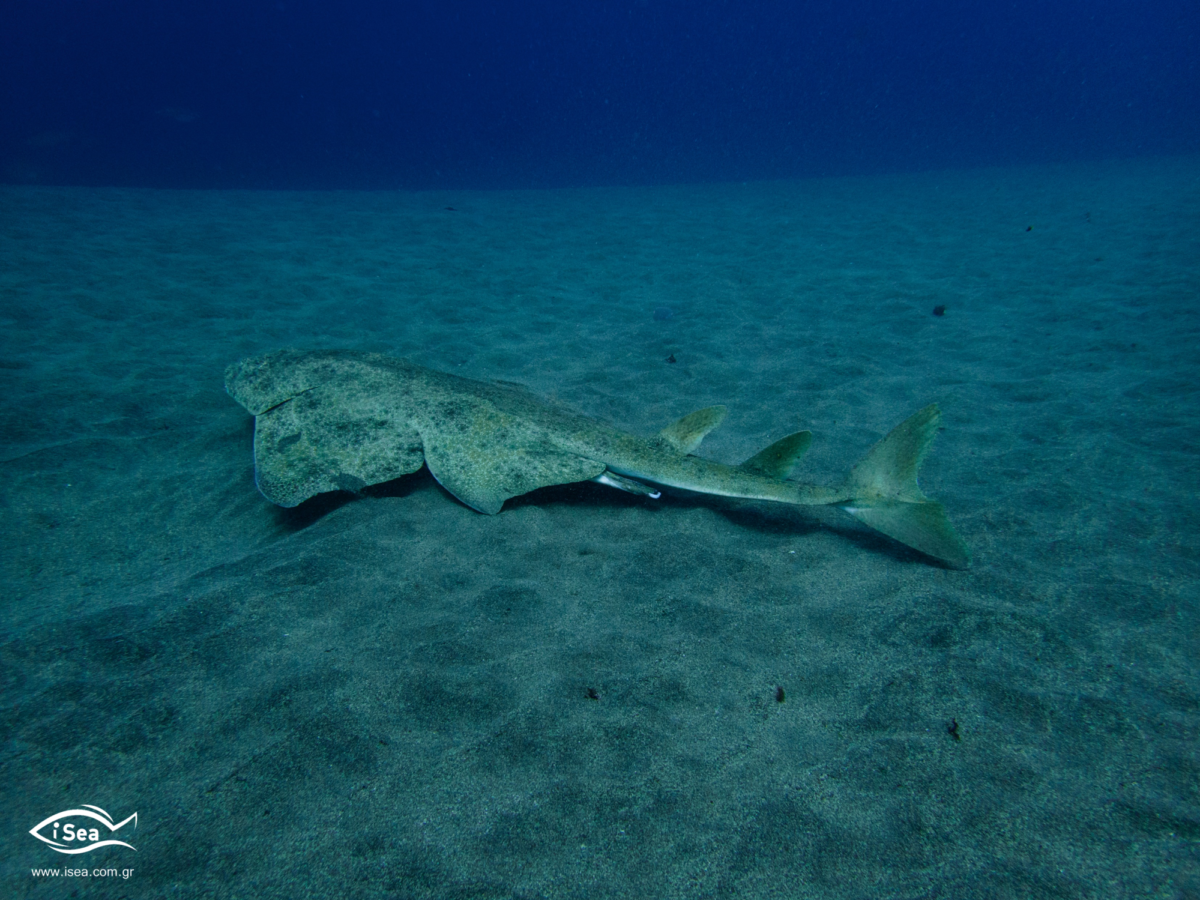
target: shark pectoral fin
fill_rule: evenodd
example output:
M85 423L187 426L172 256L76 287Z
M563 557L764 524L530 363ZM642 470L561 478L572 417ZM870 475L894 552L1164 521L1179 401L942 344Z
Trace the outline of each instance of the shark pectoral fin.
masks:
M697 448L707 434L723 421L727 413L726 406L719 405L702 409L685 416L662 430L659 435L672 447L681 453L688 454Z
M591 480L597 483L601 484L634 494L648 497L652 499L657 499L661 497L661 492L653 487L642 482L630 479L607 470Z
M801 431L792 434L773 443L743 463L739 467L754 474L776 479L784 479L789 476L800 458L810 447L813 435L808 431Z
M224 377L227 392L250 412L256 416L307 391L321 386L362 379L363 373L371 370L382 358L345 351L305 351L286 349L242 360L227 367Z
M511 446L483 441L443 441L426 440L425 461L431 472L440 484L464 504L482 513L492 515L498 513L506 500L542 487L591 480L605 471L605 464L550 447L536 446Z
M316 386L257 415L254 440L255 476L258 488L266 498L280 506L292 507L317 494L338 489L355 491L417 471L423 463L422 443L418 433L404 422L395 420L391 411L366 397L350 398L323 387Z
M320 376L294 364L304 356L303 351L283 350L261 356L247 358L228 366L224 374L226 391L239 403L256 416L320 384Z

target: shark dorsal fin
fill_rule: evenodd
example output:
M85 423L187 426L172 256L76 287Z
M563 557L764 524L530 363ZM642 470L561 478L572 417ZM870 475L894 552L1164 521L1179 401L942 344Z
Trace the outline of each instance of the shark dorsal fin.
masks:
M679 452L685 454L691 453L702 441L706 435L722 422L727 413L727 409L723 404L702 409L685 416L662 430L659 434L668 444Z
M801 431L792 434L773 443L743 463L739 468L763 476L776 479L783 479L789 476L799 459L808 449L813 438L810 431Z

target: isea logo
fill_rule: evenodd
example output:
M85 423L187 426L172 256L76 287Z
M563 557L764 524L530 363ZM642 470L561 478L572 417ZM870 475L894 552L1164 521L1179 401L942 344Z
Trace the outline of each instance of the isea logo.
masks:
M86 853L104 846L122 846L137 851L132 845L110 836L132 821L137 827L137 812L118 823L104 810L96 806L85 805L81 808L63 811L50 816L30 830L30 834L47 844L58 852L72 855ZM103 827L103 832L96 823Z

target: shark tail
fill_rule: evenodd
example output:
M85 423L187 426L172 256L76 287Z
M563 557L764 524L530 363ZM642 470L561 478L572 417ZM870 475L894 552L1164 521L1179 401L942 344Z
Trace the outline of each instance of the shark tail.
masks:
M941 504L926 497L917 484L917 473L939 429L941 414L937 404L932 404L911 415L874 446L852 470L843 485L842 491L851 498L837 505L872 528L906 545L956 568L966 568L970 563L970 551L950 522Z

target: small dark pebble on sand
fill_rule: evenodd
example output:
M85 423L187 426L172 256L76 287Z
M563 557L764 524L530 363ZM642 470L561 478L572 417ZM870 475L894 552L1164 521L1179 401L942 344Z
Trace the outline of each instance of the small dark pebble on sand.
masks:
M932 310L933 315L939 317L944 316L946 308L945 305L936 305Z
M781 703L785 702L786 697L785 692L782 686L776 686L775 693L775 700L777 703Z
M677 361L674 355L670 354L666 360L667 363L671 364L675 364Z
M591 700L599 700L599 694L597 690L592 687L588 687L586 693L587 698Z

